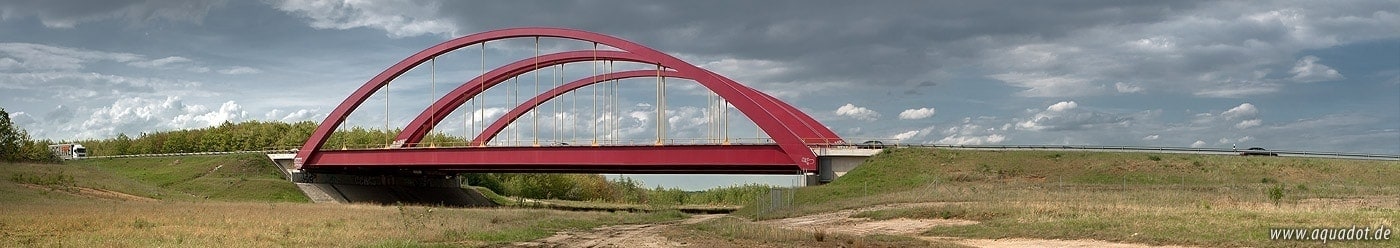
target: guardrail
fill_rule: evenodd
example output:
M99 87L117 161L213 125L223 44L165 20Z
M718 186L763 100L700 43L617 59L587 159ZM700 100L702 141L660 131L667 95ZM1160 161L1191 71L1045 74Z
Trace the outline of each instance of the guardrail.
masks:
M1161 147L1111 146L1052 145L959 145L881 143L883 144L854 144L824 145L820 147L875 148L898 148L903 147L990 150L1054 150L1087 151L1148 152L1171 153L1183 153L1229 155L1237 155L1247 150L1224 149L1218 148ZM1400 155L1330 152L1272 150L1258 152L1276 153L1280 156L1304 157L1339 158L1352 159L1387 160L1395 161L1400 160ZM253 151L205 152L122 155L102 156L90 156L85 158L123 158L216 155L259 153L263 154L286 153L295 153L297 148L282 149L276 148Z
M246 154L255 153L267 154L280 153L295 153L297 150L259 150L257 151L239 151L217 152L200 152L178 153L145 154L120 155L98 156L89 156L84 159L111 158L126 158L149 157L160 157L183 156L214 155Z
M1149 152L1210 154L1231 155L1237 155L1248 150L1212 148L1164 147L1107 146L1050 145L949 145L927 144L897 144L889 147L916 147L962 149L995 150L1067 150L1100 151ZM1266 151L1253 151L1278 154L1280 156L1307 157L1346 158L1353 159L1392 160L1400 160L1400 155L1332 152L1299 151L1279 150L1268 150Z

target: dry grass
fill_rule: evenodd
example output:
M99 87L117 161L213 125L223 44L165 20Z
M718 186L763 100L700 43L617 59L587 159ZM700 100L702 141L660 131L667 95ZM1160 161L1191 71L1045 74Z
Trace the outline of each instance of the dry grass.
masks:
M662 233L667 238L697 247L967 247L943 241L928 241L902 236L876 234L863 236L829 233L820 230L800 231L778 228L733 217L725 217L694 224L682 225L678 228L672 228Z
M1294 227L1396 226L1400 216L1400 162L1292 158L1072 152L1012 152L899 149L882 154L829 185L799 189L796 197L797 207L763 211L760 219L783 218L895 203L942 202L947 204L864 212L856 216L878 219L905 218L946 218L976 220L980 224L933 227L922 234L928 236L985 238L1095 239L1118 242L1169 245L1287 247L1323 245L1319 242L1268 241L1268 229ZM1394 246L1400 239L1387 242L1332 242L1331 246ZM1271 198L1270 189L1283 189L1277 206ZM752 217L755 212L752 207L740 213Z
M592 212L566 212L549 210L479 209L449 209L433 207L278 203L238 203L216 202L200 203L156 202L71 201L42 203L0 203L5 212L0 221L0 246L76 247L185 246L203 247L334 246L423 246L427 245L478 246L536 239L560 230L589 228L601 225L661 221L677 219L682 215L674 213L644 214Z

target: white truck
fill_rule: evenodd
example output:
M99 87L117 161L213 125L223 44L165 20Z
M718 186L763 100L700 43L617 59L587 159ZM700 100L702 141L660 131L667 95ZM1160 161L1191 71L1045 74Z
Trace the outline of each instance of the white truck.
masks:
M61 144L49 145L50 151L62 159L66 160L81 159L87 156L86 148L79 144L73 143L75 144Z

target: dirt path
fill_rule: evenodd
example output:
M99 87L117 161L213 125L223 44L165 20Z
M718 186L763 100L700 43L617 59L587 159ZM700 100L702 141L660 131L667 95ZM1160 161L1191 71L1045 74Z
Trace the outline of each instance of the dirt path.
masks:
M805 232L820 231L861 236L875 234L902 235L932 241L947 242L976 247L1011 248L1034 247L1098 247L1121 248L1177 247L1182 246L1154 246L1084 239L1080 240L1055 240L1022 238L1000 239L972 239L952 237L937 237L919 236L923 231L936 226L979 224L975 221L952 219L913 219L901 218L885 220L876 220L850 217L855 214L868 211L945 205L957 203L941 202L928 202L885 205L843 210L819 214L757 222L765 225ZM576 248L599 247L683 247L689 244L668 240L660 234L663 228L680 224L691 224L726 216L721 214L696 215L682 221L654 224L605 226L578 232L561 232L549 237L533 241L516 243L512 246L525 247L557 247Z
M711 214L707 215L693 215L689 218L681 221L655 224L627 225L605 226L581 232L560 232L550 237L528 242L513 243L512 246L523 247L550 247L573 248L606 247L677 247L686 246L687 244L668 240L660 234L660 230L665 227L680 224L692 224L724 216L720 214Z
M1166 248L1175 248L1184 246L1153 246L1141 244L1119 243L1104 241L1087 239L1075 240L1055 240L1014 238L1008 239L969 239L938 237L919 237L923 239L933 241L946 241L974 247L995 248L1025 248L1048 247L1089 248Z
M22 186L34 189L49 190L80 196L91 197L105 199L127 201L153 202L158 200L146 197L133 195L120 192L102 189L89 188L83 187L71 186L64 188L57 188L31 184L18 184Z
M774 220L762 221L761 223L787 229L806 231L821 231L831 233L840 233L860 236L874 234L915 235L931 227L947 225L969 225L979 223L975 221L952 219L913 219L901 218L885 220L873 220L866 218L854 218L850 215L868 211L945 205L953 203L937 202L915 203L885 205L843 210L827 213Z
M1007 248L1038 247L1097 247L1120 248L1177 247L1182 246L1153 246L1138 244L1118 243L1095 240L1056 240L1019 238L1007 239L970 239L951 237L937 237L919 236L923 231L936 226L953 225L971 225L979 222L968 220L946 219L913 219L901 218L886 220L873 220L866 218L855 218L850 215L868 211L945 205L957 203L941 202L928 202L924 203L913 203L885 205L843 210L834 212L766 221L760 222L773 226L792 230L809 231L819 230L830 233L839 233L855 235L883 234L908 236L931 241L949 242L976 247Z

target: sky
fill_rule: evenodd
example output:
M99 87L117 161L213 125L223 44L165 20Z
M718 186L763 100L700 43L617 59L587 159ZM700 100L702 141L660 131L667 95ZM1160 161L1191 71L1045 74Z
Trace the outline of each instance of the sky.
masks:
M368 79L416 51L456 37L503 28L537 26L573 28L611 35L646 45L778 97L816 118L846 139L925 144L1082 145L1230 148L1260 147L1281 150L1400 154L1400 2L1392 1L746 1L520 1L489 2L424 0L355 1L317 0L223 1L219 0L16 0L0 2L0 105L35 138L62 140L104 138L251 120L318 121ZM347 126L400 128L431 102L482 71L539 54L592 48L592 44L573 40L521 38L455 51L405 74L354 112ZM655 78L620 81L615 105L606 115L593 110L588 93L562 98L494 142L521 144L538 136L550 142L578 142L600 136L632 143L655 139ZM455 113L438 132L467 135L533 93L609 68L596 63L579 63L522 75L510 90L492 88L483 99ZM690 81L670 78L667 88L667 138L718 138L714 123L727 123L734 139L764 137L737 112L726 121L707 103L707 91ZM588 128L603 116L611 120L613 132L595 135ZM646 69L646 65L619 63L612 70ZM691 177L674 176L648 183L683 181Z

